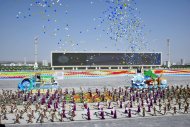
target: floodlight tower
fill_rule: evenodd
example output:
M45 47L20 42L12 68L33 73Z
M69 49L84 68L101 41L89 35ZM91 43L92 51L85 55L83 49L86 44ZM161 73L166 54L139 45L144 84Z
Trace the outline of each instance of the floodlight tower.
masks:
M170 54L171 56L170 51L170 39L167 39L168 52L167 56L168 54L168 64L167 65L169 69L171 65L170 60Z
M35 60L34 69L37 69L38 67L37 59L38 57L38 49L37 51L38 45L38 39L40 38L36 37L35 36L34 41L35 53L34 52Z

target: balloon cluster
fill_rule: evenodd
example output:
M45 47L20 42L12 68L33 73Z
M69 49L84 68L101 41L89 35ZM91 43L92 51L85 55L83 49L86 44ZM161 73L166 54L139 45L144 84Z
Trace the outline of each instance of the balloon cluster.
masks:
M142 49L143 47L148 46L145 44L143 30L145 26L142 20L138 15L140 13L136 7L136 2L133 0L106 0L107 8L102 12L102 16L101 16L97 18L99 22L97 26L94 28L95 30L99 29L107 34L110 39L116 41L116 42L121 41L127 41L129 45L130 50L133 51L138 51Z
M122 42L127 42L127 46L132 52L143 50L141 49L146 49L147 45L144 38L144 32L143 32L145 25L143 25L142 19L138 17L139 13L140 13L136 7L136 3L135 0L101 0L106 5L105 9L99 17L93 19L96 25L94 28L86 28L86 31L79 30L77 34L86 34L90 30L94 31L100 30L100 33L104 33L107 38L115 42L124 41ZM79 45L80 40L78 37L76 42L73 38L70 30L71 26L65 18L63 23L60 18L64 16L58 16L60 13L67 16L69 12L67 7L64 6L63 0L31 0L30 4L26 11L19 11L16 16L17 20L29 18L39 15L44 21L42 25L41 30L44 35L51 34L56 40L58 46L62 49L63 46L73 48ZM90 5L94 5L95 1L89 1ZM97 40L103 36L100 34ZM57 34L62 33L61 37Z
M52 16L55 15L57 12L57 8L60 6L62 6L62 1L60 0L31 0L31 2L27 10L22 13L20 10L16 16L17 19L24 18L32 17L34 15L32 14L35 10L36 9L40 10L38 12L38 14L43 15L45 19L49 22L52 20L55 22L57 21L55 17ZM56 13L55 14L51 14L50 16L50 12Z
M30 3L28 9L22 12L20 10L16 16L16 18L19 20L21 20L34 17L39 17L42 19L41 26L42 24L41 30L44 35L49 34L53 37L56 38L57 44L60 45L63 40L62 38L58 38L58 32L59 34L62 29L66 34L65 35L67 39L67 41L70 36L71 35L67 34L69 33L64 31L69 31L69 24L67 23L60 22L61 19L58 17L59 13L62 13L63 16L63 14L62 10L64 3L63 5L63 0L30 0ZM67 9L64 8L64 15L67 15L68 13ZM64 25L59 25L62 24Z

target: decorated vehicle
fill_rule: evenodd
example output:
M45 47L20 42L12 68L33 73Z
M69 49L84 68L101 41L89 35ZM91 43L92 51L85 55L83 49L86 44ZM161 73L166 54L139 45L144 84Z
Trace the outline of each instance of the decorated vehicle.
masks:
M131 81L132 81L132 87L135 88L141 89L146 87L145 80L144 76L140 73L139 73L135 75Z
M137 89L148 88L159 88L157 87L163 88L161 89L167 88L168 84L167 85L167 80L163 78L162 79L162 75L159 75L159 76L153 73L152 70L148 70L147 72L145 69L144 73L138 73L133 77L131 81L133 89L134 88L139 88Z
M50 89L58 89L59 87L58 83L55 81L53 76L51 75L42 75L38 73L34 76L28 77L26 77L19 82L18 85L18 89L22 91L31 91L31 90L35 91L39 89L45 90Z

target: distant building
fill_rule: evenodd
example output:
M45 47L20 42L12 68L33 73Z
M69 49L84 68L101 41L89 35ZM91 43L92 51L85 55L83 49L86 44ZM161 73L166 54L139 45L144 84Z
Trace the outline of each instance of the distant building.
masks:
M18 66L14 63L9 63L11 64L0 64L3 66Z
M172 63L172 65L178 65L176 63Z
M185 63L184 59L181 59L180 61L180 65L185 65Z
M42 66L48 66L48 61L47 60L43 60L42 62Z
M16 66L16 64L15 63L11 63L10 66Z
M34 64L28 64L16 63L11 63L9 64L0 64L3 66L34 66Z
M165 61L164 64L164 66L167 66L168 68L172 65L171 64L169 61Z

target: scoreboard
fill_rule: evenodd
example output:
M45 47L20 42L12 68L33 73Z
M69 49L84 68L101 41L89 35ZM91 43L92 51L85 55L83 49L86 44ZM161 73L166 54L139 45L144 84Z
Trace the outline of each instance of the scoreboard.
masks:
M115 52L117 53L111 52L66 52L68 53L60 52L52 52L51 57L51 66L54 67L74 66L111 66L118 65L122 66L126 65L135 66L160 66L162 61L162 54L158 52L156 53L147 52L143 53L135 53Z

